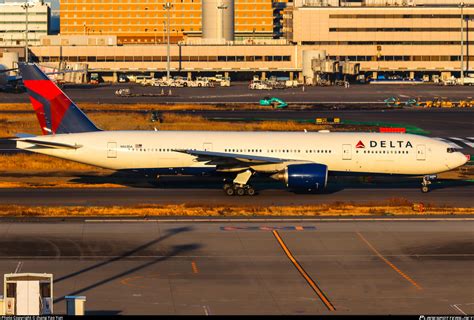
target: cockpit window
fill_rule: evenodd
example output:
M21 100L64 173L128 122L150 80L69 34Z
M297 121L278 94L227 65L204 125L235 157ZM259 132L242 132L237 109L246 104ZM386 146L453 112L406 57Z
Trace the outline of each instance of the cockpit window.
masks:
M447 153L452 153L457 151L456 148L447 148Z

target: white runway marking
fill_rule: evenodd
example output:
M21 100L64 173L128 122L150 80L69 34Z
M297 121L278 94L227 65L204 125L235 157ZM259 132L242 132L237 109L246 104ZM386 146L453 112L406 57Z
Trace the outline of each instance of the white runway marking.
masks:
M204 305L203 307L205 315L207 316L211 313L209 311L209 307Z
M455 304L451 305L451 307L452 307L456 310L460 312L461 314L466 315L467 315L463 310L459 308L459 305Z
M469 147L474 148L474 143L469 141L462 138L454 137L449 137L449 139L453 139L454 140L459 141L469 146Z
M16 273L20 272L21 268L22 268L23 262L21 261L19 261L15 270L14 273Z

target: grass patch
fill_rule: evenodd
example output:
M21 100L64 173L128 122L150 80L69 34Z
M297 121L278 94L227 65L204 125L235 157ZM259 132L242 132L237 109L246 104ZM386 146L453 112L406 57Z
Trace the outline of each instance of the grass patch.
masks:
M182 205L154 205L118 206L64 206L60 207L36 206L0 205L0 216L7 217L89 217L93 216L108 217L152 217L182 216L231 217L278 216L282 217L293 216L307 217L324 216L358 216L413 215L444 215L448 214L465 215L474 213L474 208L459 208L426 206L425 211L421 213L414 210L412 205L402 206L392 206L385 204L360 205L339 203L333 203L324 205L306 206L232 206Z

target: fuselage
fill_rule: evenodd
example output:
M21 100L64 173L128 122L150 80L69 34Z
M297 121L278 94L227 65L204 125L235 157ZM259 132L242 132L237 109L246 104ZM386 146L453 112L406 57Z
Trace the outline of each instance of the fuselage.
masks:
M313 162L327 165L330 172L381 174L425 175L438 173L451 170L464 164L467 160L463 154L452 149L447 143L422 136L406 134L349 132L226 132L204 131L100 131L94 132L49 135L34 138L46 141L51 141L81 146L76 149L48 148L34 147L30 144L21 140L17 142L19 148L74 161L115 170L131 170L154 169L172 173L198 173L211 172L219 167L177 150L198 150L259 156L283 159L288 161ZM268 166L262 170L270 172L280 170L279 166Z

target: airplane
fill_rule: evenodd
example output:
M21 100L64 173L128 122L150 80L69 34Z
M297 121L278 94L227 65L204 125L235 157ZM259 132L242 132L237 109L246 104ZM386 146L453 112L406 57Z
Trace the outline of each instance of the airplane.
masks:
M21 89L19 85L19 83L21 79L21 77L10 75L10 72L13 71L17 70L19 68L8 68L4 65L0 63L0 90L5 91L16 91Z
M42 130L43 135L17 134L17 148L108 169L142 173L148 176L173 175L221 175L230 178L222 187L228 196L256 195L256 191L250 182L255 174L264 175L283 181L289 189L320 192L326 188L329 174L423 176L421 183L422 192L430 192L430 185L438 173L455 169L468 161L468 157L445 142L422 136L399 133L340 132L242 132L182 131L108 131L98 128L63 91L58 88L36 64L19 63L19 68Z

